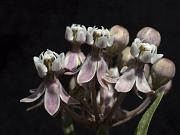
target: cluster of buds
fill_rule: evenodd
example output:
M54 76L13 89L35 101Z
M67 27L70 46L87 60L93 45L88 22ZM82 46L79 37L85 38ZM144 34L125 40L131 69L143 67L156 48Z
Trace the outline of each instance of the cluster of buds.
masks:
M166 58L162 58L164 54L158 54L157 49L160 44L161 37L159 32L153 28L149 27L145 27L138 32L136 37L130 46L126 46L129 44L129 33L124 27L116 25L109 30L104 28L90 27L86 28L85 26L73 24L71 27L66 26L65 37L71 44L73 48L65 54L63 53L59 54L49 50L41 53L39 57L34 57L34 63L37 70L38 74L42 79L42 81L38 88L30 90L31 95L20 100L22 102L33 102L41 98L40 103L39 103L28 109L29 110L43 104L47 112L51 115L55 115L60 110L68 113L74 120L87 126L97 128L103 125L110 127L124 123L146 109L154 100L158 92L162 91L166 94L170 89L172 84L172 80L175 74L175 66L173 62ZM139 106L132 110L127 110L121 106L122 102L129 91L134 91L137 96L144 99ZM69 83L69 88L64 88L58 78L63 75L73 77ZM89 46L92 50L87 54L85 55L80 46Z

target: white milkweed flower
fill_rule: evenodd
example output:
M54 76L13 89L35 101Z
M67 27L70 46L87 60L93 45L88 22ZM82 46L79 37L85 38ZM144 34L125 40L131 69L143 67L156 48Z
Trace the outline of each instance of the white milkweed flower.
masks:
M56 76L58 75L57 73L63 69L64 63L64 53L62 53L59 55L56 53L50 50L48 50L44 53L42 52L39 57L34 57L34 63L38 73L41 78L43 78L43 79L38 88L31 90L30 89L31 95L27 97L20 100L20 102L30 103L35 101L39 99L44 94L43 98L42 99L39 104L37 104L30 108L34 108L44 103L44 106L47 112L51 115L53 115L58 112L58 111L60 107L60 102L63 101L64 103L71 104L75 104L79 103L76 99L72 98L64 89L60 82L57 78Z
M81 44L85 43L86 39L86 31L87 33L86 28L84 25L75 24L71 24L73 25L70 27L68 26L66 27L65 36L66 39L71 42L75 42Z
M41 78L44 78L47 74L49 72L58 72L62 70L63 70L64 64L65 63L64 60L65 58L64 53L62 53L59 55L56 53L48 49L47 50L46 52L42 52L39 57L36 57L36 56L33 58L35 66L37 70L38 74Z
M144 44L142 39L141 41L139 38L136 38L133 42L131 46L131 53L134 57L138 59L142 62L145 63L149 63L153 64L157 61L163 57L163 54L157 54L157 46L153 44L145 43Z
M101 29L99 29L95 27L88 27L87 32L86 39L86 43L90 45L94 45L99 48L103 48L110 47L113 45L114 39L112 35L111 37L109 30L104 28L103 26Z

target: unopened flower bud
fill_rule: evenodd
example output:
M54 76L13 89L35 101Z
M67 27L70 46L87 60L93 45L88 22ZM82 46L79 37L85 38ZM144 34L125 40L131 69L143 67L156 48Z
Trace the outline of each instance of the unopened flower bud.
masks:
M126 47L122 52L122 53L119 54L121 55L118 55L117 63L119 68L120 69L125 66L127 66L131 65L134 61L135 60L133 56L131 55L130 50L131 48L130 47Z
M111 45L110 49L109 47L107 51L109 52L107 53L113 56L116 55L122 51L127 45L129 42L129 33L126 28L123 27L118 25L113 26L110 30L110 34L114 37L114 42L112 47Z
M138 38L142 40L144 41L142 42L147 42L147 43L156 45L158 47L160 45L161 37L160 33L158 31L153 28L149 27L145 27L141 29L137 34L137 38Z
M153 86L155 89L160 87L165 84L175 76L175 70L176 72L175 64L170 60L166 58L163 58L161 59L157 62L154 64L153 65L151 69L151 73Z

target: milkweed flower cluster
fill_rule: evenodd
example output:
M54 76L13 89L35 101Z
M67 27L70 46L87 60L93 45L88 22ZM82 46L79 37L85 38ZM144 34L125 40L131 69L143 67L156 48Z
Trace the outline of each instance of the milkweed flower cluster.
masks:
M163 91L167 94L171 87L173 78L175 74L175 66L173 62L167 58L163 58L163 54L159 54L158 49L161 40L160 33L152 27L146 27L140 30L132 43L129 43L129 33L124 27L117 25L113 26L110 30L103 27L100 28L96 27L85 27L84 25L74 24L71 26L67 26L65 32L65 38L71 45L71 49L66 53L61 53L59 54L50 50L41 53L38 57L34 57L34 63L38 74L42 81L37 89L30 90L31 95L20 100L22 102L28 103L36 101L41 98L41 104L44 104L45 109L50 115L54 115L60 110L67 112L75 120L88 126L91 126L96 128L103 124L110 126L115 126L128 120L140 113L151 103L158 92ZM142 98L141 95L145 98L149 97L150 102L147 102L148 104L143 103L136 109L129 111L122 107L121 104L126 96L131 90L135 92L138 97ZM71 76L72 80L69 82L70 88L64 88L59 79L62 76ZM90 52L86 54L81 50L82 46L86 47L87 46L91 48ZM40 105L40 104L31 107L34 108Z

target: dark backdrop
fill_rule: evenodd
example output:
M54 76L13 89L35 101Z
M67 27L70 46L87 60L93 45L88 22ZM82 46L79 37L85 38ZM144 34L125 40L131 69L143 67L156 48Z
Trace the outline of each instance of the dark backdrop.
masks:
M33 56L37 55L42 51L48 48L58 52L64 51L66 52L70 46L64 38L65 27L74 23L84 24L86 26L100 26L102 25L108 28L116 24L122 25L128 29L130 33L130 41L132 41L138 31L145 26L151 26L159 30L162 36L162 40L159 52L163 53L165 57L169 58L175 62L177 70L173 85L172 91L164 98L156 113L150 126L149 135L179 135L180 127L180 98L179 71L178 73L179 64L178 60L180 55L179 45L180 33L180 10L178 0L151 0L147 1L139 0L134 1L128 0L95 0L93 1L77 0L6 0L0 2L0 56L0 128L0 135L54 135L58 135L62 134L58 117L56 118L51 118L45 111L43 107L34 110L29 112L24 111L27 106L18 102L20 99L28 95L28 89L37 87L40 82L32 60ZM114 135L132 135L140 118L138 117L121 126L112 129L111 132ZM92 135L92 133L81 125L76 124L76 129L79 135Z

